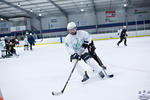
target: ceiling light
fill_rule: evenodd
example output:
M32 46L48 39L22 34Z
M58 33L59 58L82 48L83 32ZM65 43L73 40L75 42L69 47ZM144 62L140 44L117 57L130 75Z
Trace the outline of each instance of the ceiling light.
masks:
M1 18L0 19L2 21L5 19Z
M84 9L80 9L81 12L84 12Z
M127 7L127 4L124 4L124 7Z
M39 16L42 16L41 12L40 14L39 12Z
M17 4L20 8L21 5L18 1L18 4Z
M32 8L31 10L30 8L30 12L33 12Z

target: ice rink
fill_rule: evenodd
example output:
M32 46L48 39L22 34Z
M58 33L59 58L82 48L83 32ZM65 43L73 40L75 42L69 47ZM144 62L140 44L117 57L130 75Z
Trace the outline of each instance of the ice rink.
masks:
M128 46L125 47L122 42L118 48L116 44L119 40L117 39L112 40L94 41L97 48L96 51L99 56L103 62L108 68L109 73L114 73L115 77L111 79L107 79L103 80L97 77L96 74L92 72L90 68L83 63L83 61L80 62L88 72L90 75L91 79L85 83L81 83L82 76L81 78L75 70L70 81L63 95L57 96L52 96L51 93L53 91L61 91L72 69L72 66L70 62L69 56L65 48L64 44L54 44L38 46L34 46L32 51L24 51L22 47L17 49L17 53L21 56L5 59L0 59L0 86L4 99L5 100L139 100L139 95L140 97L139 91L150 91L150 37L139 37L135 38L128 38L127 42Z

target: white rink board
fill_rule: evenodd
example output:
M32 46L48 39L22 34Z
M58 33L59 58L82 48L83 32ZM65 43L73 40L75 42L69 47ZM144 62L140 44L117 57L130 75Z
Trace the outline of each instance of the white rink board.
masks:
M103 34L97 34L91 35L92 37L92 39L102 39L113 38L120 37L116 34L118 33L107 33ZM36 40L36 44L49 43L60 43L60 37L56 38L50 38L42 39L44 40L38 39ZM150 30L146 30L144 31L131 31L127 32L128 36L141 36L150 35ZM25 43L22 41L20 41L20 45L23 45ZM62 37L62 41L64 42L65 38L66 37Z

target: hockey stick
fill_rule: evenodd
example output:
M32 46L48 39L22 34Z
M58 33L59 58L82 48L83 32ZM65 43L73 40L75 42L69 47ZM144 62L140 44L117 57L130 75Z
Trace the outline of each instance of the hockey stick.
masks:
M53 96L57 96L63 94L64 91L72 75L72 73L73 73L76 66L79 60L78 58L77 61L76 61L74 66L66 82L63 89L61 90L63 91L58 92L54 92L53 90L52 94Z
M104 68L103 71L107 77L107 78L111 78L115 76L112 74L108 75L105 70Z
M94 56L93 58L97 61L99 65L103 70L103 71L107 77L107 78L111 78L115 76L112 74L108 75L106 71L105 72L106 67L104 66L105 67L100 66L103 65L103 64L99 57L96 55L96 59Z
M98 62L99 66L103 69L103 71L107 77L107 78L111 78L115 76L112 74L108 75L106 71L105 72L106 68L105 65L103 68L101 65L102 63L99 57L97 55L97 60L99 63ZM101 63L101 64L100 65L100 63Z

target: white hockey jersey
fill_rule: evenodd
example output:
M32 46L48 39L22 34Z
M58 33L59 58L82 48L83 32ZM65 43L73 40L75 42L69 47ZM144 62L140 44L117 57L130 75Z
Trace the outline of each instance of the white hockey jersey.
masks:
M28 40L26 36L24 39L24 45L28 45Z
M119 29L117 32L118 35L120 35L122 30L123 29Z
M84 49L82 46L82 45L84 41L88 41L89 44L91 42L91 38L89 33L85 31L81 30L78 30L76 34L77 35L73 35L69 34L66 36L65 42L65 45L69 54L71 55L75 53L77 53L79 55L84 54L82 53L86 52L87 49Z
M5 41L0 41L0 50L5 50Z

